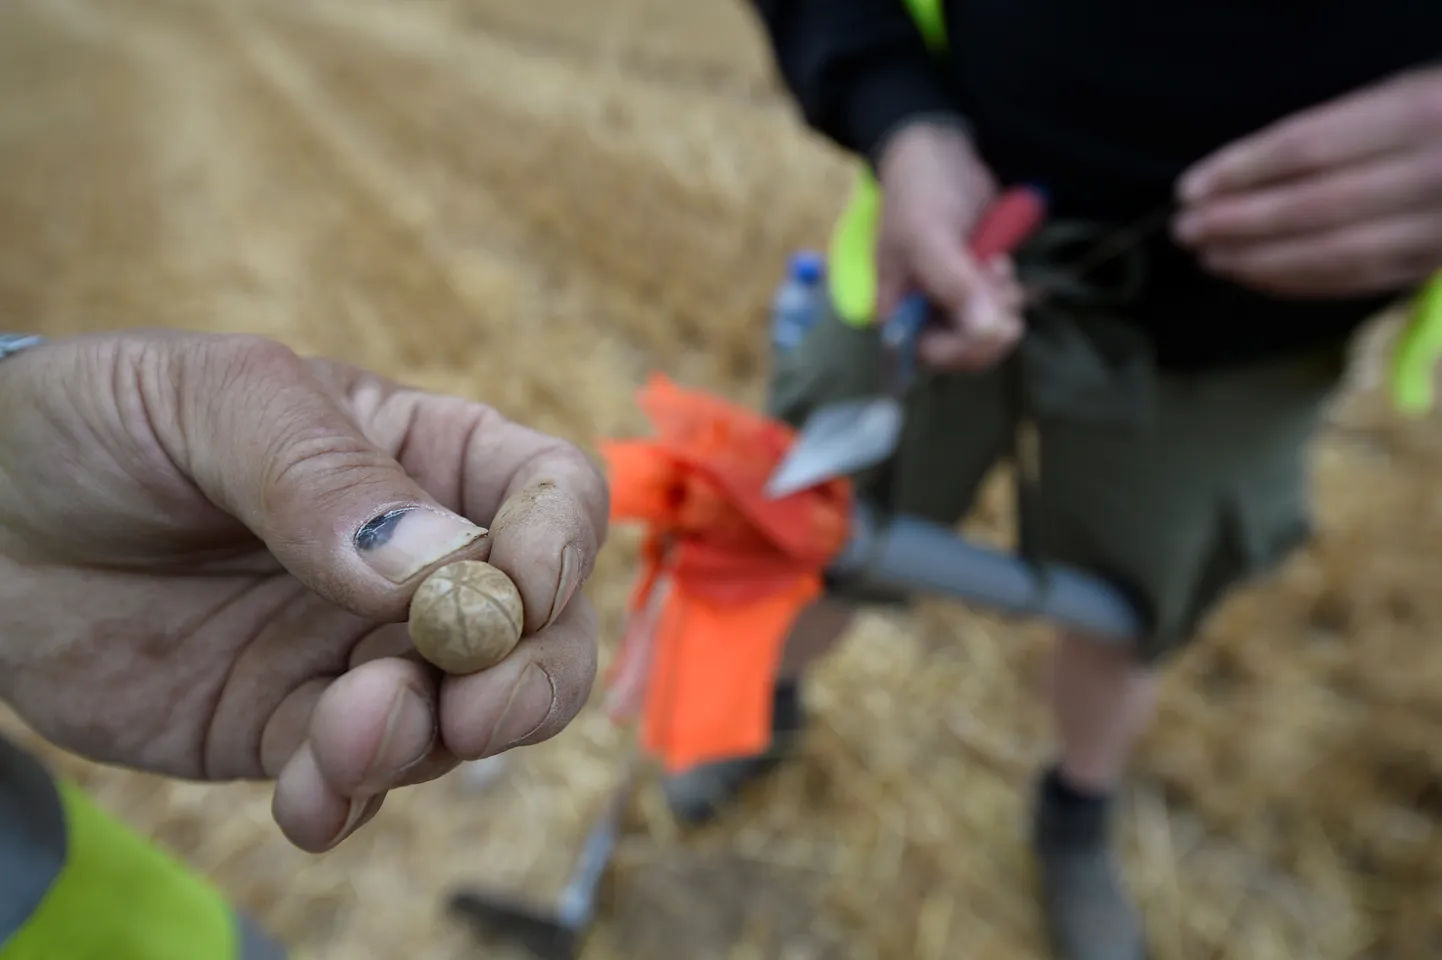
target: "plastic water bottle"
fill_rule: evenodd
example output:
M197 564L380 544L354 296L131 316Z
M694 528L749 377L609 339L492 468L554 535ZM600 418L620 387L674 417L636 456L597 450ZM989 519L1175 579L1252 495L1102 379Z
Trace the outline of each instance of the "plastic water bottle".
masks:
M786 277L776 290L771 303L771 322L773 343L776 349L783 353L795 348L803 339L820 314L821 300L825 293L823 281L825 272L824 260L820 254L809 251L801 251L791 256Z

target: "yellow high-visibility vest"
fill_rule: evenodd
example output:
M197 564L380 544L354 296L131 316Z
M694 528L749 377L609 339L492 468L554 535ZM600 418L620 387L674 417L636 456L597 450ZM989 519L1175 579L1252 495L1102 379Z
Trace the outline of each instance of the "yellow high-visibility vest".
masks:
M0 960L299 960L229 905L214 886L95 806L76 786L53 778L39 760L0 737L0 895Z
M828 290L836 313L842 321L854 326L866 326L874 321L876 292L874 252L882 200L879 186L870 170L864 166L857 172L850 199L831 232L828 253ZM1406 325L1393 351L1389 382L1393 404L1404 413L1416 416L1430 411L1434 401L1434 373L1442 356L1442 270L1437 272L1413 300ZM947 44L943 0L905 0L905 5L932 53L944 52Z

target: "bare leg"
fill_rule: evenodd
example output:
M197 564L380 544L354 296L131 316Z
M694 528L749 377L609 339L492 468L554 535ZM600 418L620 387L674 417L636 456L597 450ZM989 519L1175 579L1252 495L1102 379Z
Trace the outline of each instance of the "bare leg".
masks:
M1115 788L1123 775L1134 744L1151 720L1156 698L1157 671L1137 665L1125 649L1075 635L1064 634L1058 639L1047 678L1048 694L1059 741L1061 774L1068 783L1082 790L1105 794Z
M794 625L780 666L778 678L782 683L796 681L810 665L831 651L850 627L855 611L851 605L835 599L824 598L802 612Z
M1059 761L1041 778L1034 825L1045 918L1057 960L1141 960L1146 950L1141 926L1110 844L1108 825L1112 797L1121 780L1135 741L1152 716L1157 683L1156 670L1138 666L1127 652L1081 636L1061 635L1051 661L1047 686L1059 742Z

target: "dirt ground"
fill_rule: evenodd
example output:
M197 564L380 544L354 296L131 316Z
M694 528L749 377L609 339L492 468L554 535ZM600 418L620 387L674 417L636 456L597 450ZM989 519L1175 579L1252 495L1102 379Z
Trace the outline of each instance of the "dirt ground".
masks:
M764 303L790 249L819 243L848 186L844 160L802 129L773 85L759 35L741 4L647 0L8 0L0 6L0 311L4 326L53 334L149 325L260 333L437 389L475 397L580 443L644 431L631 392L651 369L750 403L760 399ZM1373 393L1374 365L1361 363L1317 457L1318 541L1274 579L1235 597L1170 676L1159 722L1138 759L1121 829L1130 877L1146 909L1161 960L1434 956L1442 937L1442 590L1442 501L1434 491L1442 459L1436 423L1396 423ZM1022 832L1031 771L1047 754L1047 727L1035 697L1044 632L932 603L909 616L869 616L817 679L806 759L753 793L726 821L695 835L676 830L649 784L633 805L587 958L748 958L1017 958L1041 956ZM553 895L616 774L626 737L590 711L556 741L513 757L502 777L482 792L460 775L394 796L366 832L322 858L290 849L271 823L266 786L175 784L45 754L119 816L196 866L268 927L320 960L498 958L441 910L455 884L484 883ZM620 530L588 590L604 612L608 651L630 581L634 536ZM972 523L980 534L1003 539L1007 490L995 484Z

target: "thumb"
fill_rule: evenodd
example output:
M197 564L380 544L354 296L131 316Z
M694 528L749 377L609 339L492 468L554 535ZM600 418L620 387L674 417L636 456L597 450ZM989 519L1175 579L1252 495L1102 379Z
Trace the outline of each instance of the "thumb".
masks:
M874 308L875 320L879 322L892 315L900 306L907 293L908 284L912 282L904 250L900 249L895 242L887 242L889 238L884 236L877 245L875 257L876 285L876 296Z
M914 247L912 262L919 283L937 306L939 314L947 320L943 326L926 330L918 344L922 359L934 367L960 369L988 362L1016 336L1018 322L985 269L976 261L959 232L938 229L927 233Z
M954 326L964 326L977 321L985 322L989 314L991 295L984 272L967 247L964 238L959 232L937 226L916 240L912 252L912 270L918 282L942 313L952 320Z
M391 456L370 441L303 360L283 345L259 338L226 337L184 352L175 381L185 393L178 398L183 442L176 459L208 497L247 526L266 545L281 564L316 593L358 615L393 622L403 619L417 578L473 543L477 554L490 544L479 540L487 531L435 502Z

